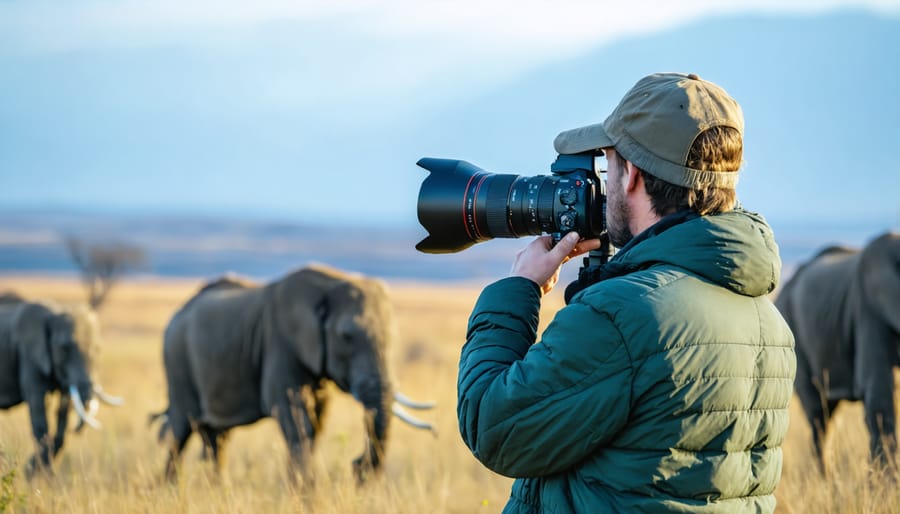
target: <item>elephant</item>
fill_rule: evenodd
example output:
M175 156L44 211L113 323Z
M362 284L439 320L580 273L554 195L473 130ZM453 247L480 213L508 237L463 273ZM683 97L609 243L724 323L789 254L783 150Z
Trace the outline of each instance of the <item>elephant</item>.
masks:
M26 474L29 479L39 472L53 473L53 458L59 454L64 444L70 408L73 404L80 420L77 431L85 424L98 428L99 424L95 417L99 398L114 404L120 403L121 399L107 395L90 380L91 352L96 349L97 320L92 310L82 306L64 308L51 302L28 300L14 293L6 293L0 303L0 409L8 409L24 402L28 404L33 435L38 447L26 466ZM55 435L50 436L46 410L46 397L57 390L60 394ZM85 410L85 402L91 407Z
M385 284L376 279L347 273L321 265L312 265L293 271L280 279L262 285L228 276L206 284L173 315L164 332L163 357L168 389L168 407L150 418L164 418L159 436L167 441L169 455L165 468L165 479L176 481L181 453L193 431L202 437L205 455L211 455L217 472L221 472L223 448L229 429L270 417L276 419L289 449L288 469L292 480L298 477L311 483L307 464L316 438L321 429L328 401L325 386L329 381L361 403L366 413L367 448L353 463L354 476L361 484L369 474L380 469L388 433L391 400L405 398L393 393L384 355L395 330ZM393 412L416 427L431 428L410 416L394 403ZM432 405L407 403L409 407L426 408Z
M894 457L896 450L893 367L900 365L900 233L887 232L872 240L862 250L836 246L826 248L800 266L778 294L776 305L793 331L796 343L797 367L795 390L810 424L819 464L824 471L823 445L830 418L840 401L863 401L866 423L870 437L870 458L885 463Z

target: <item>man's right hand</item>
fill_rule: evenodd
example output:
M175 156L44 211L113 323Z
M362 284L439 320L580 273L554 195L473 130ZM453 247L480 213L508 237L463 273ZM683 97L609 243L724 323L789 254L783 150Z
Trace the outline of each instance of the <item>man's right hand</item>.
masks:
M538 237L517 253L509 275L527 278L538 284L543 294L549 293L558 281L561 265L571 259L592 250L600 247L600 239L579 240L580 235L576 232L570 232L553 247L551 236L547 235Z

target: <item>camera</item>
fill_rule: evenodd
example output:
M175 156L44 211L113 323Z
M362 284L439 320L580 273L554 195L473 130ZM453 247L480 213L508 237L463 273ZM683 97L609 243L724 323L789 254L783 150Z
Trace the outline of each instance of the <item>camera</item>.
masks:
M568 232L576 231L584 238L605 237L606 192L600 164L602 153L598 151L575 154L560 154L550 167L551 175L527 176L490 173L466 161L423 157L416 164L431 173L421 184L417 205L418 219L429 235L416 245L416 249L425 253L455 253L492 238L516 238L530 235L551 234L555 243Z

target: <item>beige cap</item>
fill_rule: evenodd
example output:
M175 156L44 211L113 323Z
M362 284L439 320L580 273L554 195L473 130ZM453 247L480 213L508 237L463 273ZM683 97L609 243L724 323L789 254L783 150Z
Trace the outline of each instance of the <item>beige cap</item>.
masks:
M697 170L684 166L694 141L703 131L715 127L733 127L743 135L744 123L742 111L738 103L722 88L693 74L671 73L657 73L643 78L625 95L613 112L604 122L562 132L555 138L554 147L559 154L572 154L613 146L618 153L641 169L669 183L691 188L711 186L732 189L736 187L738 176L737 169L726 172Z

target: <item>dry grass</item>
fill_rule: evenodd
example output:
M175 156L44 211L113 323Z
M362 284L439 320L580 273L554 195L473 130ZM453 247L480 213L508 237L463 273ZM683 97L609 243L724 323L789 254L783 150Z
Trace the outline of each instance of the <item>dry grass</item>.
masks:
M499 512L507 498L511 481L485 470L470 454L457 435L455 387L457 361L468 314L478 294L478 287L399 283L391 286L400 337L388 355L397 387L416 399L437 400L439 407L420 416L435 422L440 434L436 437L396 422L392 426L384 474L361 488L354 486L349 463L363 450L363 411L355 402L338 393L315 453L313 468L317 478L315 491L299 490L286 477L286 447L273 420L235 429L228 442L226 470L219 478L199 456L200 446L196 436L187 447L181 479L175 486L161 484L165 450L156 442L156 429L147 426L147 415L167 405L161 357L161 332L171 314L200 286L196 281L127 281L117 286L101 314L104 341L95 374L107 391L126 397L124 407L100 410L103 430L69 434L66 448L57 462L57 477L26 482L20 475L23 464L34 448L25 407L0 412L0 480L0 511L39 513L254 513L261 512L372 513L450 513ZM900 513L900 490L894 486L900 479L885 480L867 466L867 435L860 405L845 405L837 412L828 450L829 465L837 472L824 479L814 471L809 433L799 408L795 405L786 447L783 478L777 494L779 513ZM11 288L29 296L77 302L84 296L77 281L58 278L0 276L0 291ZM542 323L547 323L562 302L556 292L545 301Z

